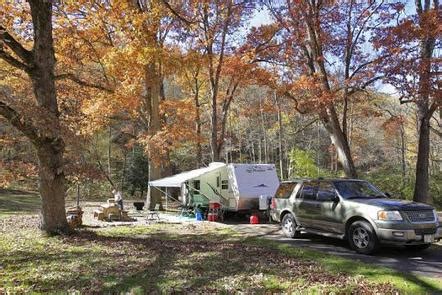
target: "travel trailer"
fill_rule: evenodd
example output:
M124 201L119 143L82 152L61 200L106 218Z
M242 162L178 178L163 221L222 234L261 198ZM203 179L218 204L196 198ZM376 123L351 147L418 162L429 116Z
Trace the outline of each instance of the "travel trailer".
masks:
M193 207L199 205L206 208L210 202L218 202L223 206L224 210L233 212L254 210L259 208L259 202L260 198L272 197L275 193L279 185L279 180L277 174L275 164L228 164L215 162L206 167L185 172L172 176L148 182L151 190L158 189L166 193L168 188L180 188L181 195L180 200L184 206Z

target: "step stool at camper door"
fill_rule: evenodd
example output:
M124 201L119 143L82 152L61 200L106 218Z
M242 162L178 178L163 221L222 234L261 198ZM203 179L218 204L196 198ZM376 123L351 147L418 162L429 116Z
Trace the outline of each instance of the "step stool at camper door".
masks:
M212 221L214 222L219 221L223 221L223 217L224 213L221 204L216 202L209 202L209 204L208 221Z

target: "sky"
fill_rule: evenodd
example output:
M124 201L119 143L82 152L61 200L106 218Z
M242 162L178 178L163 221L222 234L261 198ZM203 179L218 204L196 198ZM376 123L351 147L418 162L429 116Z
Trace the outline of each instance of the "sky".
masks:
M271 18L269 11L266 9L261 9L255 13L250 22L250 26L258 27L258 26L272 23L273 21Z

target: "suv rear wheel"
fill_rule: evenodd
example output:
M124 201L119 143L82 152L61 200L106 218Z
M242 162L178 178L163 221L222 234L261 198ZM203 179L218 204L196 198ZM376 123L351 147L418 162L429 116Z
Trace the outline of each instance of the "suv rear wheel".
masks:
M361 221L356 221L350 225L348 232L348 237L350 245L356 252L363 254L371 254L375 252L379 247L379 243L375 232L371 225L366 221L359 220Z
M297 231L296 228L297 226L293 216L291 213L288 213L284 215L284 216L281 223L282 229L285 235L290 238L295 238L300 236L300 231Z

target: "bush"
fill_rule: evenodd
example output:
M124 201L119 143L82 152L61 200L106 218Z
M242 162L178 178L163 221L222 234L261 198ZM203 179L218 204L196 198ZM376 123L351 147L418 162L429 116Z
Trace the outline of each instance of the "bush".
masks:
M401 171L395 167L383 167L373 171L366 172L360 175L380 188L383 192L389 192L395 198L410 200L412 200L414 191L415 179L414 171L409 171L404 180L403 179ZM430 187L429 192L433 199L433 205L442 210L442 173L439 173L430 177Z

